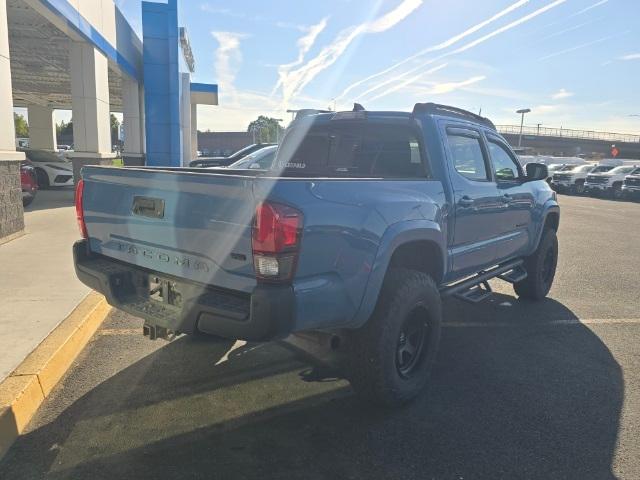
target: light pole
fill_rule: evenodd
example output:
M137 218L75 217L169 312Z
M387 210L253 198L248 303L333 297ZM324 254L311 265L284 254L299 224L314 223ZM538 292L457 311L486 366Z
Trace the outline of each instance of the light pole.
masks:
M280 127L279 123L283 121L283 119L277 118L273 119L277 122L276 133L276 144L279 144L279 141Z
M521 114L521 121L519 139L518 143L518 147L521 147L524 117L525 114L531 112L531 109L527 108L525 109L521 109L516 111L516 113Z

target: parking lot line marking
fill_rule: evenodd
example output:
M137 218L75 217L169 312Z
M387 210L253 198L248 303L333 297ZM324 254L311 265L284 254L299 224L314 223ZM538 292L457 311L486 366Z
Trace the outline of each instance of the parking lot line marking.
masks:
M628 324L640 324L640 318L610 318L608 319L564 319L554 320L547 322L536 323L532 322L444 322L442 325L443 328L508 328L536 326L553 326L588 325L605 325Z

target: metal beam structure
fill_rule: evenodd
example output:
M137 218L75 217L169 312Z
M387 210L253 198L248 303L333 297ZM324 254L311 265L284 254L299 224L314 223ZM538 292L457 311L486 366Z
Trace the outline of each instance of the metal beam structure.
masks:
M9 31L9 39L14 107L27 107L33 104L56 109L72 109L71 92L70 59L70 37L22 0L6 0ZM109 64L109 89L110 107L112 111L122 111L122 75L116 65Z

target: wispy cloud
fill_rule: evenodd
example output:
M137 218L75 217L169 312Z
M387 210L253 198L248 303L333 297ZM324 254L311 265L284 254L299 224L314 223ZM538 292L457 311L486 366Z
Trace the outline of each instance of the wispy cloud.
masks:
M267 93L257 91L237 90L231 98L225 94L221 101L219 106L198 105L198 129L203 130L209 129L213 131L239 131L246 130L248 124L260 115L265 115L275 118L288 119L288 115L282 108L280 100L271 96ZM298 94L295 101L291 103L291 108L327 108L326 103L316 98Z
M574 95L574 93L566 90L567 89L562 88L558 90L558 91L551 95L551 98L555 100L562 99L570 97Z
M479 76L474 76L461 81L455 81L435 83L425 87L418 88L418 93L425 95L434 95L450 93L454 91L459 90L485 80L486 76L481 75Z
M388 73L412 61L429 53L445 49L449 47L498 19L520 7L528 3L530 0L520 0L500 11L491 17L440 43L426 48L385 69L356 82L347 87L340 95L337 99L342 99L353 90L363 84Z
M541 41L556 37L572 31L576 30L592 23L596 20L588 20L590 21L583 22L553 33L546 36L538 40Z
M632 60L636 60L640 59L640 53L631 53L633 54L629 54L618 57L619 60L628 61Z
M285 106L295 96L320 73L335 63L358 36L369 33L380 33L390 29L406 18L422 4L422 0L403 0L401 4L391 11L372 21L365 22L342 30L331 43L323 47L317 55L298 68L289 70L286 74L280 77L278 83L282 91L282 101Z
M494 37L524 23L529 21L553 8L566 2L568 0L555 0L555 1L528 14L479 38L453 51L452 53L461 53L482 43L489 39Z
M393 76L382 82L378 82L366 91L363 95L369 94L374 91L385 88L390 84L394 84L400 80L418 71L426 66L444 58L467 51L484 42L498 35L529 21L551 9L567 1L568 0L555 0L555 1L501 27L474 40L469 42L458 48L442 54L434 58L425 61L415 67ZM375 77L370 75L369 79ZM343 93L340 97L344 96L344 91Z
M559 105L544 104L542 105L538 105L531 108L532 112L539 114L552 113L558 111L560 107Z
M601 0L591 5L576 12L569 17L572 17L577 16L585 13L591 10L604 4L608 3L609 0Z
M403 0L399 6L374 21L364 24L365 33L381 33L393 27L409 16L412 13L423 3L423 0Z
M373 101L388 95L402 89L411 84L417 81L425 78L425 76L432 74L446 67L447 65L446 63L437 66L428 70L424 72L421 72L417 75L405 80L375 96L368 100Z
M277 118L284 118L285 113L280 102L268 94L262 92L239 89L235 86L236 77L242 62L242 41L250 36L245 33L222 31L210 32L218 44L214 54L214 66L217 82L224 87L224 97L217 107L199 106L199 128L220 131L243 129L259 115L267 115ZM317 24L306 28L305 34L298 42L299 53L297 58L291 65L296 65L302 62L305 55L312 46L316 38L324 28L326 24L326 18ZM302 104L293 107L310 106L317 108L326 107L317 99L300 95L298 98Z
M233 95L235 89L234 84L236 74L242 59L242 54L240 48L240 41L248 36L247 34L221 31L213 31L211 33L218 43L218 47L215 53L214 60L214 66L217 77L217 82L222 85Z
M296 60L290 63L281 65L278 68L279 79L273 89L272 95L280 88L289 76L289 72L294 68L302 64L306 55L314 44L317 38L327 25L328 17L324 17L320 22L305 29L305 34L297 40L298 54Z
M560 50L544 56L539 58L538 61L542 61L562 55L568 53L576 51L593 45L604 42L611 39L627 34L630 31L625 31L618 34L606 36L595 40L572 47Z

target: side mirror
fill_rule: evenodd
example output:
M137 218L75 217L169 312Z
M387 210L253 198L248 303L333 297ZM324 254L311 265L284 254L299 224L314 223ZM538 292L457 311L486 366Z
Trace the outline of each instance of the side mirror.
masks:
M539 163L528 163L525 168L526 168L526 181L545 180L549 176L548 169L547 165Z

